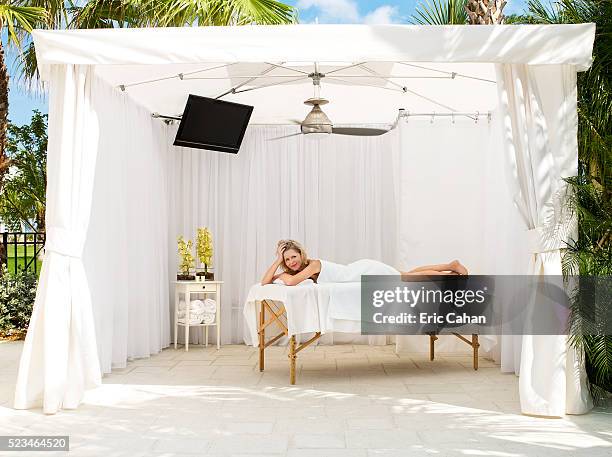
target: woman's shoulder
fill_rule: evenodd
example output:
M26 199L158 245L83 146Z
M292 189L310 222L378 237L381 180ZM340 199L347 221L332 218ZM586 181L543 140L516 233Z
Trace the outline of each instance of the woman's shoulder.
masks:
M309 266L312 265L312 267L319 271L320 271L321 267L321 266L324 261L320 259L309 259Z

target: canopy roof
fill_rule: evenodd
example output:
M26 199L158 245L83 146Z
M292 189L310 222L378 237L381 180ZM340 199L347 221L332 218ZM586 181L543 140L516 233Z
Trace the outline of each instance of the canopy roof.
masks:
M489 111L495 107L496 95L494 63L522 63L536 65L567 64L583 70L591 66L595 24L575 25L439 26L386 25L308 25L80 30L64 31L33 31L39 67L43 79L48 79L50 66L56 64L87 64L96 66L96 74L113 86L124 89L134 101L152 112L173 115L180 114L189 93L215 97L233 90L222 98L255 106L251 123L288 123L302 120L309 109L301 102L314 95L313 80L307 75L318 72L322 74L320 95L331 101L324 108L334 123L388 123L393 121L400 107L415 112Z

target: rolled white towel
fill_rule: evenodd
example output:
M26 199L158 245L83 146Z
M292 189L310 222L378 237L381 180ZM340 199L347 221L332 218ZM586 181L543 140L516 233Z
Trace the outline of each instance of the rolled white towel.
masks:
M197 325L202 323L201 315L200 317L195 316L197 317L190 316L189 323L189 325ZM186 320L183 316L183 318L178 320L179 323L183 324L187 321Z
M202 324L211 324L215 322L215 314L213 313L206 313L203 315Z
M195 300L191 300L190 305L190 311L193 312L200 312L205 310L204 302L201 300L197 299ZM180 299L178 308L180 312L181 311L185 310L185 301Z
M216 313L216 304L215 300L211 299L205 299L203 305L203 311L206 313L212 313L212 314Z
M202 311L191 311L191 309L189 313L190 319L197 317L201 319L202 319L205 313ZM186 310L182 310L178 311L177 315L178 319L185 318L187 314Z
M190 309L193 313L195 311L198 312L205 311L205 306L203 301L198 299L194 300L192 300L190 304Z

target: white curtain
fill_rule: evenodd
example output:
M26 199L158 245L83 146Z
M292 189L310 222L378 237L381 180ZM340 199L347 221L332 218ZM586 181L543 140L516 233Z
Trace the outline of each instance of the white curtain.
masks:
M519 274L526 265L515 253L516 246L524 242L520 218L513 204L507 185L512 178L503 163L504 157L500 146L497 113L493 113L490 119L486 114L474 119L459 116L426 118L410 117L399 123L400 141L400 196L398 208L399 222L398 265L404 269L410 269L420 265L444 263L457 258L466 266L471 274ZM402 336L397 338L398 350L410 352L428 352L429 340L421 336ZM471 351L470 347L452 335L441 335L436 344L436 351ZM497 336L484 336L480 337L481 353L494 356L499 349Z
M92 72L88 66L62 65L52 67L49 113L49 125L47 201L46 223L47 231L46 249L33 312L21 357L15 395L15 408L22 409L42 406L44 413L52 414L63 408L76 408L80 402L85 390L100 384L100 371L88 281L83 265L82 256L89 221L99 133L99 126L92 105Z
M497 66L499 92L505 141L515 176L515 200L527 232L528 248L526 256L530 261L526 274L561 275L561 250L574 231L572 221L564 207L566 187L563 178L577 174L577 146L576 69L571 66L555 66L543 67L505 64ZM585 370L574 350L568 346L567 336L546 336L528 335L522 337L520 347L520 371L519 383L522 413L546 416L561 416L565 414L579 414L589 411L591 403L586 386ZM517 337L506 337L504 347L518 350ZM506 349L506 362L517 361L516 352L512 358Z
M192 239L198 226L208 226L212 231L215 250L213 263L216 278L224 281L222 311L222 343L243 343L243 327L242 310L248 289L261 278L275 257L276 242L283 238L292 238L303 242L310 257L346 263L362 258L374 258L393 265L396 260L396 212L395 183L397 148L397 136L394 130L380 137L357 137L334 135L320 139L300 135L298 126L256 126L249 126L239 154L235 155L168 146L171 182L169 186L173 212L170 218L169 243L170 247L169 270L173 274L177 269L176 236L181 234ZM174 139L176 126L168 127L169 143ZM199 332L193 332L193 343L200 340Z
M109 86L98 78L94 78L95 96L93 101L103 133L98 143L99 152L93 191L92 212L83 258L90 285L101 368L105 374L113 368L125 367L128 360L154 355L170 344L167 229L168 223L167 160L163 123L151 117L150 113L136 104L125 94Z

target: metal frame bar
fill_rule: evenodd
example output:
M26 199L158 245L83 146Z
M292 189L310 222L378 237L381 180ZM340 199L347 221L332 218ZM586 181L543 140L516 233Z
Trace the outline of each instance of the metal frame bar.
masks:
M333 81L339 81L344 83L348 85L357 86L372 87L380 89L389 90L394 92L398 92L402 93L404 92L400 89L391 88L372 84L359 83L355 83L348 81L346 81L335 76L331 76L333 77L326 78Z
M380 77L405 92L406 90L405 86L403 86L389 79L384 77L380 74L374 70L371 69L363 64L360 64L359 67L365 70L372 75L374 75L378 77Z
M334 73L338 71L347 70L345 69L353 68L360 65L367 63L368 62L361 62L353 64L347 66L341 67L337 69L329 71L323 74L328 75Z
M301 76L299 77L291 80L272 83L268 84L264 84L259 86L248 88L241 90L235 90L235 89L230 93L236 94L264 88L270 87L287 84L298 81L308 78L308 76Z
M390 79L454 79L449 76L420 76L398 75L340 75L328 76L330 73L322 73L321 76L325 78L367 78ZM256 79L261 77L278 79L283 78L295 78L296 74L290 75L235 75L231 76L187 77L183 74L182 80L218 80L235 79L252 78ZM310 75L303 75L306 77Z
M117 86L123 91L130 87L145 84L158 82L178 78L182 80L207 79L257 78L261 77L273 69L280 68L299 73L308 76L308 72L283 65L284 62L279 63L263 62L271 67L259 75L244 75L228 77L190 78L184 77L217 69L224 68L237 64L239 62L233 62L208 68L181 73L169 76L140 81L126 84L121 84ZM397 75L383 75L365 66L369 62L360 62L331 70L322 74L325 76L344 70L351 68L358 67L362 68L378 78L386 79L389 83L391 79L454 79L458 77L496 84L496 81L472 76L423 66L406 62L397 62L397 63L407 66L448 75L446 78L440 77L403 76ZM350 78L360 78L364 76L352 75L338 75L339 77ZM266 77L279 78L292 76L286 75L270 75ZM318 72L318 62L314 63L315 72ZM251 81L252 79L234 88L234 90Z
M284 62L280 63L282 64L277 64L269 62L263 62L266 63L266 64L275 66L277 68L281 68L286 69L292 71L298 72L305 75L308 75L309 73L305 71L290 67L289 67L282 65Z
M426 67L410 63L404 62L397 62L397 63L408 66L412 67L445 74L451 75L452 79L455 79L455 77L459 77L481 81L496 84L496 81L467 75L455 72L448 72L448 71L431 68Z
M236 93L236 89L238 89L243 86L256 79L263 76L271 71L276 68L274 64L270 64L269 63L270 67L266 69L258 76L250 78L227 91L221 94L214 98L217 99L222 98L222 97L231 93L233 94ZM281 62L281 64L283 63L285 62Z
M405 86L403 86L391 80L383 78L391 84L395 86L400 88L405 93L410 93L427 101L434 104L442 107L451 111L456 111L455 109L449 106L442 103L436 101L430 98L420 94L415 91L409 89ZM375 75L380 75L375 71L364 65L360 65L359 67Z
M486 116L487 121L491 121L492 113L489 111L482 113L478 111L472 113L470 112L462 112L440 113L433 112L427 113L413 113L400 109L400 114L399 112L398 118L407 117L431 117L432 119L436 117L466 117L473 120L477 122L481 116Z
M235 62L212 67L203 69L191 71L186 73L180 73L165 77L158 78L131 83L118 85L117 87L123 91L130 87L151 83L169 80L176 78L183 80L185 75L195 74L217 69L221 68L225 68L237 64Z

